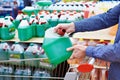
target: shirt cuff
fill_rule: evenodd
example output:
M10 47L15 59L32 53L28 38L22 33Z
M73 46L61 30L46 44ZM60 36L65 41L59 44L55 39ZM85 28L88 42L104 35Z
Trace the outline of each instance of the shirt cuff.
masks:
M75 32L80 32L78 28L79 24L80 23L76 21L75 23L74 21L75 28ZM80 28L80 27L79 26L79 28Z
M93 57L93 49L96 47L92 46L88 46L86 50L86 56Z

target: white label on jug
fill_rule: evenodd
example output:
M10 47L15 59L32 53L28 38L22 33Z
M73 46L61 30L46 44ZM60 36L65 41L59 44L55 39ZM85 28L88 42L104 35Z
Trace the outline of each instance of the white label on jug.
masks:
M24 28L28 26L29 26L29 24L27 20L22 20L19 26L19 28Z
M43 66L50 67L48 68L52 67L52 65L48 63L42 62L40 62L40 65Z
M11 54L10 56L10 60L12 60L16 62L21 62L16 60L20 60L20 55L18 54Z

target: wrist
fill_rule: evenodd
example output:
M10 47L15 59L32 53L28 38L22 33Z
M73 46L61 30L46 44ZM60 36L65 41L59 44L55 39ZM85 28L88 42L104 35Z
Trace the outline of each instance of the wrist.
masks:
M69 27L71 28L72 32L75 32L75 25L72 21L70 24L69 22Z

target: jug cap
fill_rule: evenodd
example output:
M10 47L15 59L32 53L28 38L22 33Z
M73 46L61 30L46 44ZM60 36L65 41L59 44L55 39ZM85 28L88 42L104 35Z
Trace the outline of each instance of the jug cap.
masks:
M15 42L15 44L18 44L20 42Z
M66 33L62 36L55 32L54 28L50 28L46 30L45 33L45 38L55 38L64 37L68 37L68 34Z
M30 46L34 46L34 43L30 43Z

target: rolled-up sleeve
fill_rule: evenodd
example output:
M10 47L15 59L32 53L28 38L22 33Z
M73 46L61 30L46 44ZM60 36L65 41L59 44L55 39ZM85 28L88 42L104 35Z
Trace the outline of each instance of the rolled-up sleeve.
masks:
M86 50L86 55L92 57L101 59L112 62L120 62L120 40L119 42L112 45L106 45L92 46L88 46Z

